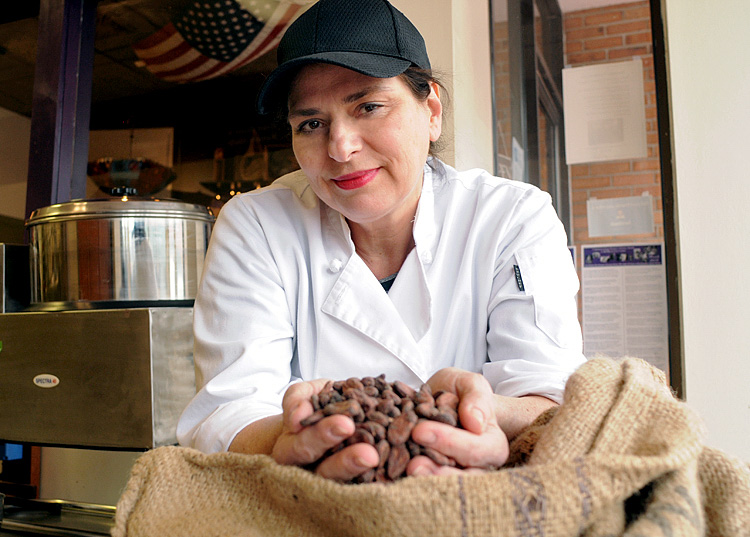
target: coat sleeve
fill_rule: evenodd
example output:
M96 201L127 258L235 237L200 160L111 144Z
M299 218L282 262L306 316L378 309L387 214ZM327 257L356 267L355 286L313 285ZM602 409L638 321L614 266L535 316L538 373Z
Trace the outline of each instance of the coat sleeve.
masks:
M536 189L528 189L513 207L508 224L501 234L497 250L490 302L488 306L488 361L483 368L483 373L498 394L510 396L542 395L560 403L567 378L585 361L582 351L581 329L578 321L576 295L580 286L567 244L566 233L552 205L549 195Z
M182 414L177 429L179 443L208 453L226 450L238 432L252 421L281 412L282 394L294 380L291 367L294 345L294 327L281 279L265 235L250 205L238 196L223 207L214 226L194 307L194 351L197 394Z

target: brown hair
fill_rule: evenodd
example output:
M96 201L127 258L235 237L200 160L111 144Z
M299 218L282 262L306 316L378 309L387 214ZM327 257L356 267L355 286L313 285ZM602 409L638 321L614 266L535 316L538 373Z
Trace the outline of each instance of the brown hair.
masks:
M440 77L435 74L432 70L423 69L413 65L398 76L404 81L416 99L422 102L426 101L430 94L431 90L430 84L434 83L438 85L440 89L440 99L443 105L444 113L449 103L449 97L447 89ZM443 149L443 136L434 142L430 142L429 155L437 158L439 152Z

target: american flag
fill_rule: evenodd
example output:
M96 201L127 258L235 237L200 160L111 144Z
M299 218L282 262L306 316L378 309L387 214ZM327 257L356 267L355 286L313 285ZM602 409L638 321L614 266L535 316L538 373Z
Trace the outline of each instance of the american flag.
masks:
M135 52L145 67L156 76L167 81L180 82L192 82L210 79L225 74L249 63L277 45L284 32L292 22L316 0L192 0L172 18L171 22L149 37L133 45Z

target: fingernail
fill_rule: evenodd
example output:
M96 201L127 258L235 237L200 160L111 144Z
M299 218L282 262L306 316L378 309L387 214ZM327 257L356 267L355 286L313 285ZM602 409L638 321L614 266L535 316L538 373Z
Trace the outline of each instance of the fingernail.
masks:
M422 466L419 466L412 471L411 475L414 476L424 476L431 475L428 469Z
M483 412L478 408L474 408L471 412L471 413L478 422L480 426L480 427L484 428L485 418Z
M354 462L356 466L362 469L366 469L370 468L370 466L363 458L359 457L354 457Z
M429 431L428 432L423 434L424 435L420 435L420 443L424 445L429 445L433 444L436 440L436 436L433 432Z
M345 437L349 435L349 431L346 429L344 425L335 425L331 430L332 435L336 436L337 437Z

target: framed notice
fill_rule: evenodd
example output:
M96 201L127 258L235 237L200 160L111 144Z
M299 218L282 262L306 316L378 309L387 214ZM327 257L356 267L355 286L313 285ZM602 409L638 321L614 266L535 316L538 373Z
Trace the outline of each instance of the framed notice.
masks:
M669 374L668 319L666 288L666 275L662 243L636 244L596 245L582 247L582 301L584 353L589 358L602 355L617 358L627 356L641 358Z
M643 68L640 57L627 61L568 68L563 70L564 116L566 159L568 164L642 158L647 157L647 146Z

